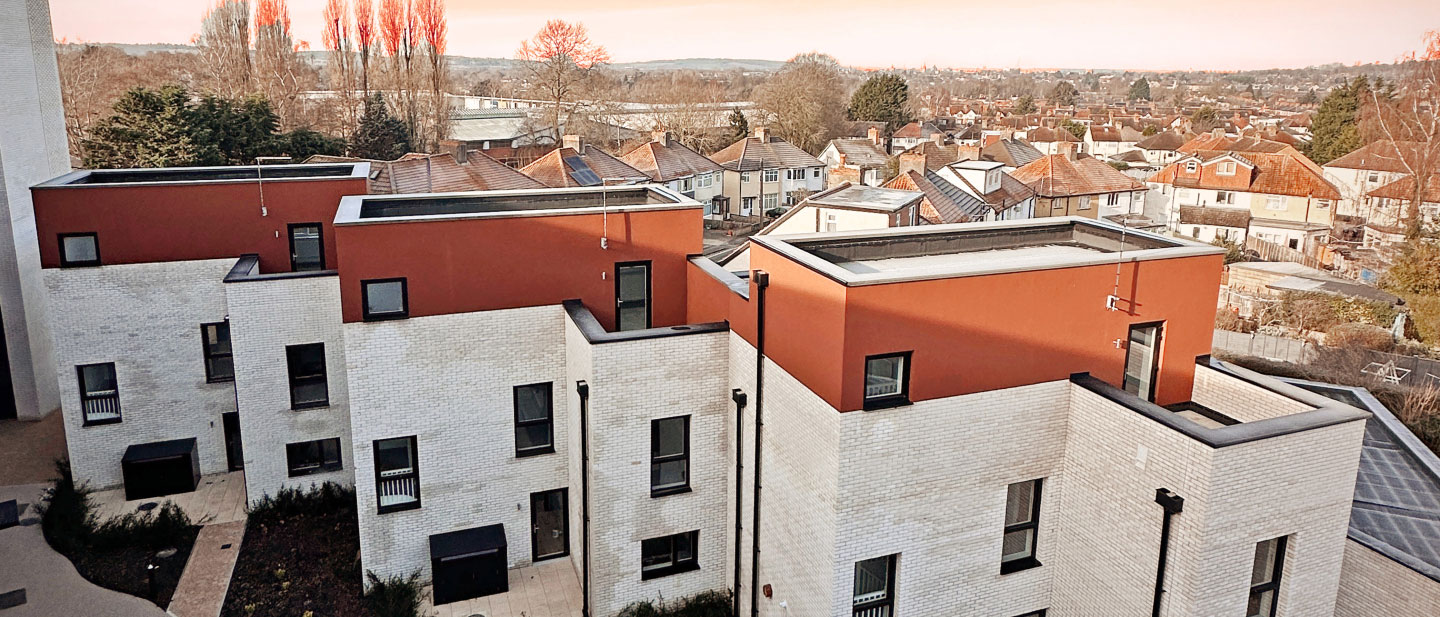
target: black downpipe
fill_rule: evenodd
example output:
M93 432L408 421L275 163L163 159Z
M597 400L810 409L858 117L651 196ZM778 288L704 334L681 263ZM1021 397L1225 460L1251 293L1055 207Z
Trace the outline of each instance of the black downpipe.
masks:
M1152 617L1159 617L1165 590L1164 586L1167 566L1168 551L1171 533L1172 517L1182 511L1184 499L1167 489L1161 488L1156 491L1156 501L1164 510L1160 542L1160 546L1152 612Z
M590 518L588 468L589 461L588 440L588 423L589 387L587 381L582 380L576 382L576 389L580 400L579 421L581 465L582 549L582 617L590 617Z
M736 403L737 422L736 445L736 465L735 469L736 487L736 498L733 599L733 617L740 617L741 613L740 599L742 570L741 557L742 559L743 475L743 415L747 400L746 394L741 390L737 388L732 390L732 400Z
M757 287L757 304L755 410L755 464L752 503L753 514L752 527L752 561L750 594L751 598L751 617L758 617L758 562L760 554L761 494L762 487L763 408L765 345L765 311L766 293L768 286L768 273L757 269L752 275Z

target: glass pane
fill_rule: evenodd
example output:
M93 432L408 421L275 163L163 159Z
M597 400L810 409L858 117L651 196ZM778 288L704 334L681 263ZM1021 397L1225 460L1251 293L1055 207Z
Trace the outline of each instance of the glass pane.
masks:
M516 437L518 450L524 450L551 446L550 423L546 422L538 424L533 424L517 427Z
M293 252L292 257L294 269L298 271L309 270L318 270L322 267L320 227L297 227L292 229L292 236Z
M82 367L83 382L82 386L88 395L96 395L113 394L116 390L114 364L105 364Z
M869 602L885 598L888 593L889 570L890 558L885 557L856 562L853 594L855 603Z
M63 241L63 247L65 260L71 262L83 262L96 261L98 257L94 236L80 236L78 237L66 237Z
M1253 593L1248 598L1246 617L1271 617L1275 595L1275 590L1268 590L1263 592Z
M643 305L635 307L626 307L619 309L619 330L623 331L644 329L648 327L646 309Z
M366 283L366 294L367 312L372 315L381 314L401 313L405 311L403 288L403 284L400 280L380 283Z
M377 467L382 475L388 472L395 472L400 473L412 471L410 440L405 438L382 440L378 442L376 460Z
M298 378L323 375L325 368L324 349L323 344L296 346L288 348L287 353L291 378Z
M551 416L551 385L547 383L542 385L526 386L518 388L516 392L517 416L520 421L545 420Z
M1033 530L1025 529L1004 534L1002 541L1002 561L1009 561L1033 556Z
M1257 543L1252 573L1252 585L1258 585L1271 582L1276 558L1278 538Z
M689 533L674 536L674 542L675 562L682 562L690 561L695 559L694 543L692 539L693 535Z
M233 358L229 355L214 357L207 360L209 366L210 376L215 379L230 378L234 378Z
M323 454L323 461L325 464L336 465L340 464L339 439L328 439L321 442L321 447Z
M687 418L681 417L660 420L656 421L656 439L652 449L653 455L659 457L685 454Z
M866 361L866 397L870 398L897 395L901 393L901 382L904 358L900 356L882 358L871 358Z
M670 566L672 557L672 546L670 537L643 540L642 545L642 569L646 570Z
M292 388L292 395L295 403L299 404L325 402L328 397L328 387L326 381L322 378L320 379L313 379L296 383Z
M640 300L645 300L647 295L648 268L644 266L625 266L618 269L619 289L619 299L623 301Z
M205 327L205 343L210 353L215 354L219 353L224 354L232 353L229 328L228 323L220 323Z
M687 485L688 461L680 460L661 462L652 464L652 488L659 489L683 486Z
M1034 491L1034 481L1010 484L1008 490L1006 508L1005 525L1012 525L1031 521Z
M1126 370L1124 382L1124 389L1142 398L1150 399L1152 391L1152 381L1157 351L1156 346L1159 330L1157 326L1131 329L1126 359Z

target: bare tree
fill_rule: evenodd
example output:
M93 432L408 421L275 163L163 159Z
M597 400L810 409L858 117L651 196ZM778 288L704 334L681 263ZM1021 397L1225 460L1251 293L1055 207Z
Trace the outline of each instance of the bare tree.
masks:
M844 83L838 63L830 56L813 52L799 55L787 62L784 68L756 91L757 102L766 113L776 135L813 154L819 153L829 141L844 129L846 104Z
M301 70L297 46L292 35L287 0L258 0L255 12L255 69L260 88L275 110L285 128L293 128L299 124L299 94L301 90Z
M360 66L360 78L363 100L368 100L370 92L370 63L376 43L377 32L374 17L372 0L355 0L354 11L354 18L355 40Z
M430 152L438 151L441 141L447 136L449 121L449 109L445 97L445 90L448 82L445 55L447 40L448 23L445 12L444 0L418 0L416 11L419 21L420 32L425 43L425 54L429 62L430 74L430 98L428 107L430 127Z
M553 105L549 126L558 133L562 126L562 109L566 103L572 102L577 87L600 66L609 61L609 55L605 48L591 41L584 25L579 23L572 24L561 20L550 20L530 40L522 42L517 52L517 59L522 61L530 85Z
M327 0L322 14L323 18L322 41L330 56L327 65L330 89L336 92L340 110L340 134L348 140L357 122L355 104L353 94L351 33L350 19L345 0Z
M1362 131L1374 137L1387 140L1394 145L1395 156L1409 176L1411 194L1406 208L1401 218L1409 238L1420 237L1422 230L1421 206L1434 176L1440 172L1440 30L1426 33L1423 50L1407 57L1408 74L1400 82L1395 96L1384 96L1380 88L1370 88L1368 105L1362 120Z
M201 32L194 41L199 50L199 57L204 75L207 89L227 98L240 98L252 92L253 82L252 78L253 70L250 52L250 0L216 0L215 4L206 11L202 21Z

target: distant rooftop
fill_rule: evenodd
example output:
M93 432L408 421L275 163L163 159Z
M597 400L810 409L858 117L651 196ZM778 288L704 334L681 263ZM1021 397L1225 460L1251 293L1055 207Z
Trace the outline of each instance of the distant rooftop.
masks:
M836 190L823 192L806 200L811 204L887 212L893 212L915 203L924 197L923 193L916 191L882 188L853 184Z
M335 224L455 218L475 218L552 215L694 208L703 208L702 204L657 185L631 186L615 187L582 187L555 189L537 189L424 194L347 196L342 199Z
M252 166L185 167L148 169L82 170L72 172L42 183L36 187L196 183L266 181L342 178L366 178L369 173L369 162L337 164L300 164Z
M751 241L784 255L840 283L850 286L1095 265L1224 253L1220 247L1151 234L1079 217L1057 217L1025 220L893 228L860 232L756 236Z

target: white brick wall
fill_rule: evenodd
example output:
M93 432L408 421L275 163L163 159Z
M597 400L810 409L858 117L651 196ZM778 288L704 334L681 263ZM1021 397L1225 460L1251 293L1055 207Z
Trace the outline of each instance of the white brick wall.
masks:
M95 489L122 484L120 461L128 445L196 437L201 472L206 474L226 471L221 413L235 410L235 395L232 383L206 384L200 324L224 320L227 311L222 279L234 262L229 259L44 270L51 311L55 358L71 464L77 481L87 482ZM83 427L76 365L115 362L122 413L121 423Z
M354 482L354 472L350 426L344 333L341 320L338 276L243 281L225 284L236 375L235 388L239 405L248 501L253 502L286 486L304 488L329 481L348 486ZM286 346L317 342L325 343L329 406L295 411L291 407ZM340 439L343 470L289 478L285 444L328 438Z
M1440 582L1419 573L1353 540L1347 540L1345 544L1342 573L1334 617L1411 616L1429 616L1440 615Z
M429 579L429 535L498 523L505 525L511 567L531 562L529 494L569 486L567 458L570 445L563 309L555 305L344 325L354 456L363 567L382 575L402 575L418 569ZM372 440L417 435L422 508L377 515ZM516 459L514 448L513 386L547 381L555 382L555 453ZM578 508L579 499L572 489L569 503Z
M1248 382L1237 379L1215 369L1202 365L1196 365L1192 400L1241 422L1250 422L1308 411L1313 407Z

